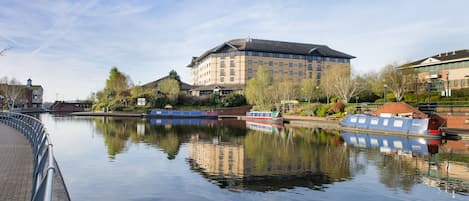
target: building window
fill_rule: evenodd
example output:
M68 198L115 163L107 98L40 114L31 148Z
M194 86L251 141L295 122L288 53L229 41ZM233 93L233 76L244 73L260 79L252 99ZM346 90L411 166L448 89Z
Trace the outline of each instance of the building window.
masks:
M458 80L454 80L454 87L458 87Z
M235 75L235 69L231 68L230 71L230 75L233 76Z
M269 70L268 72L272 77L273 73L273 70Z
M221 68L224 68L225 66L225 62L223 61L222 60L220 64Z
M234 60L230 60L230 67L235 67L235 63Z
M250 51L248 51L247 54L249 56L253 56L252 52Z
M262 61L260 61L258 62L260 66L264 65L264 62Z
M289 67L292 68L293 67L293 63L289 63Z
M273 66L273 61L269 61L269 66Z
M225 76L225 71L223 70L221 71L220 72L220 76Z
M248 60L248 65L252 65L252 60Z
M253 69L252 71L252 68L248 68L248 73L252 73Z
M312 76L312 72L309 72L309 77L311 80Z
M300 62L298 65L299 68L302 68L303 66L302 62L301 64Z
M312 64L308 64L308 70L311 71L312 71Z
M289 71L289 75L293 75L293 71Z
M224 82L224 77L220 77L220 82Z
M230 77L230 82L234 82L234 77Z
M283 67L283 62L279 62L279 67Z
M316 73L316 79L319 80L321 79L321 73L322 72L318 71Z
M321 65L319 63L317 66L317 71L321 71L322 69Z
M301 76L303 75L303 71L298 71L298 75Z
M465 87L465 80L461 80L461 87Z

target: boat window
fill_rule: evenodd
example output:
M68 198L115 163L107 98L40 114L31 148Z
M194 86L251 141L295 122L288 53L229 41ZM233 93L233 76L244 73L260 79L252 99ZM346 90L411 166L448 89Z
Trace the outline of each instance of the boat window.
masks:
M403 125L403 120L394 120L393 125L395 127L402 127Z
M355 117L351 117L350 122L354 122L353 123L357 122L357 118Z
M366 117L361 117L361 119L360 117L358 122L361 123L361 124L366 122Z
M388 124L388 119L384 119L383 122L383 126L387 126Z
M379 120L380 119L374 118L372 120L371 118L370 124L373 125L377 125Z
M402 149L403 147L403 145L401 141L395 141L393 142L394 148L398 149Z

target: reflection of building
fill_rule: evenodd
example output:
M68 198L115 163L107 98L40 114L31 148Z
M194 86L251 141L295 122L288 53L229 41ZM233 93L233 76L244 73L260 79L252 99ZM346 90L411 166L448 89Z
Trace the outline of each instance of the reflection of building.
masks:
M194 57L188 67L191 68L192 84L198 86L212 86L221 85L225 86L244 85L250 79L255 77L259 66L264 66L269 73L274 76L282 75L295 80L299 80L307 78L311 79L320 80L322 70L325 69L335 67L350 69L350 59L354 58L353 56L340 52L323 45L264 40L246 38L248 39L236 39L225 42L207 51L198 57Z
M199 168L203 168L205 172L218 175L222 175L237 177L244 177L244 148L242 145L216 144L218 143L200 142L196 140L198 139L194 139L191 141L196 143L189 143L189 154L192 159L198 164Z
M284 188L290 188L298 186L319 189L324 188L323 184L339 180L345 180L350 177L348 153L345 149L335 148L326 148L323 146L310 146L302 148L313 150L301 150L301 148L282 140L279 135L265 135L261 133L257 133L246 137L241 143L223 142L219 138L215 138L210 141L201 139L197 136L193 136L189 143L189 151L190 163L193 170L199 172L210 180L216 181L221 187L225 187L231 189L245 189L257 191L263 191L276 190ZM252 146L258 146L261 141L266 144L261 148ZM305 152L312 155L305 156ZM253 142L250 140L260 140Z
M420 80L428 81L432 80L434 87L442 91L448 90L448 85L449 83L449 88L454 89L469 88L469 50L458 50L449 52L441 53L412 62L399 67L400 70L411 69L417 71Z

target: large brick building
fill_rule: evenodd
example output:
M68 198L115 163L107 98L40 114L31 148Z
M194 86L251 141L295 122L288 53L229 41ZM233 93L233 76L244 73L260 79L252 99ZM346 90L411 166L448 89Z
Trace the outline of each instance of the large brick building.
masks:
M418 73L420 82L431 83L433 88L436 90L441 91L443 95L448 91L456 89L469 88L469 50L456 50L458 51L453 51L441 53L402 65L398 69L402 70L406 70L410 69L415 71Z
M35 108L39 109L42 108L43 98L43 89L41 85L33 85L31 79L28 79L26 85L14 85L3 83L0 84L0 106L2 107L10 102L14 99L15 108L27 109L30 108Z
M191 62L188 66L191 70L192 84L196 86L209 86L220 87L245 85L248 80L255 77L259 66L264 66L273 77L283 75L295 80L310 79L315 79L319 81L321 77L322 70L326 68L339 67L350 69L350 59L356 58L348 54L340 52L323 45L264 40L246 38L248 39L236 39L225 42L205 52L201 55L193 58Z

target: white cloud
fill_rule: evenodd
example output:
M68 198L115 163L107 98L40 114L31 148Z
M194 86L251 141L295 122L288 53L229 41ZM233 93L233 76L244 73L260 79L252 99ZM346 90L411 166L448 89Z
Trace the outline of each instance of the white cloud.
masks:
M163 2L115 1L111 3L103 1L91 1L86 3L66 1L51 2L47 1L36 3L12 1L0 4L0 47L10 45L15 48L5 57L0 58L0 75L13 75L22 80L30 76L38 84L44 83L48 101L55 99L55 93L59 93L66 99L85 98L89 93L102 87L110 67L115 66L128 75L136 82L144 83L166 75L171 69L176 69L184 81L189 81L189 69L185 67L190 61L191 57L199 55L208 49L229 39L247 37L323 44L358 57L351 62L361 72L378 68L392 62L412 60L442 51L467 48L469 44L469 25L460 20L469 18L469 14L465 10L468 4L464 1L454 1L450 4L439 2L428 4L424 1L373 2L365 1L329 2L295 1L217 1L205 2L193 1Z

